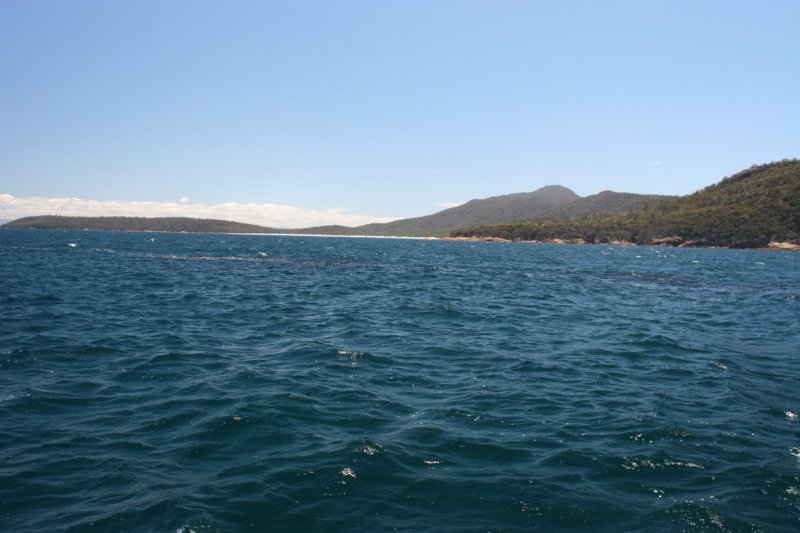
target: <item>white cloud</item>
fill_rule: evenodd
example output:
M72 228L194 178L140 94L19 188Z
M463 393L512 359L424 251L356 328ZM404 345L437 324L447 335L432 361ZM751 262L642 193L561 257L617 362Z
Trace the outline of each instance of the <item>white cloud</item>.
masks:
M181 198L179 202L129 201L102 201L77 198L15 197L9 194L0 194L0 220L11 220L27 216L48 215L81 216L127 216L150 217L187 217L219 219L250 223L278 228L300 228L332 224L355 226L377 222L388 222L396 219L388 217L379 217L350 214L345 209L337 208L322 210L308 210L285 205L226 202L221 204L190 204L187 198Z
M646 166L661 166L662 164L663 163L659 160L655 160L655 161L646 162Z
M438 207L445 209L455 207L462 205L463 205L464 202L440 202L435 204Z

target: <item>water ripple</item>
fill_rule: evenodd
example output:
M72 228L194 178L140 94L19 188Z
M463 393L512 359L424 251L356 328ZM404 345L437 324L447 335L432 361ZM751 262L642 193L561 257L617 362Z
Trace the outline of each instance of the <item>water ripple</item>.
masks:
M0 447L0 522L5 530L32 531L57 529L211 531L244 530L642 530L794 531L800 528L800 404L797 393L800 334L800 271L796 254L741 250L662 249L248 236L39 231L1 231L0 240Z

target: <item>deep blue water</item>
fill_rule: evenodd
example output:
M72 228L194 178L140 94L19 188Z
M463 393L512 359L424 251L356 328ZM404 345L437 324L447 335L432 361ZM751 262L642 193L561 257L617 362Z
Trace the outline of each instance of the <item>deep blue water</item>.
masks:
M800 254L785 252L472 243L414 240L3 230L0 237L0 524L3 531L375 531L398 530L457 531L798 531L800 520Z

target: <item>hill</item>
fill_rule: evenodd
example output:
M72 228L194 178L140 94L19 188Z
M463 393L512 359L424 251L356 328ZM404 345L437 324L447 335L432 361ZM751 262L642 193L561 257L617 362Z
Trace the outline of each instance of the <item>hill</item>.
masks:
M353 229L355 234L369 235L414 236L444 236L455 230L466 226L487 225L526 220L532 219L553 209L579 199L578 195L566 187L552 185L543 187L533 192L519 193L472 200L462 205L444 210L435 214L385 223L364 225Z
M568 188L560 186L547 186L532 192L512 194L470 201L465 204L430 215L384 223L377 223L354 227L335 225L296 229L279 229L222 220L198 219L182 217L167 218L113 217L70 217L53 215L21 218L2 226L9 228L119 230L138 231L211 232L234 233L273 233L333 235L444 236L457 229L467 226L485 225L528 220L581 198Z
M179 232L214 233L267 233L280 232L281 230L250 224L229 221L210 219L199 219L184 217L159 217L155 218L133 217L76 217L52 215L21 218L3 225L4 228L28 229L60 229L128 231L156 231Z
M597 194L581 198L550 210L530 222L556 221L570 219L602 216L607 215L626 215L650 206L655 206L662 202L676 198L675 196L637 194L631 193L621 193L610 191L604 191Z
M587 216L562 220L538 220L528 223L478 227L455 231L451 235L455 237L490 237L517 240L577 239L589 242L628 241L639 244L660 243L680 245L752 247L764 246L772 241L793 242L800 240L800 160L784 160L764 165L755 165L691 195L663 200L625 215Z
M431 215L379 224L370 224L353 228L335 225L289 230L221 220L183 218L87 217L41 216L24 218L3 225L8 228L79 229L146 231L312 234L325 235L443 236L531 240L566 239L596 243L619 241L646 244L657 242L676 245L731 246L763 246L771 241L800 242L800 160L785 160L747 169L693 194L681 197L619 193L607 191L583 198L563 186L547 186L532 192L512 194L476 200Z

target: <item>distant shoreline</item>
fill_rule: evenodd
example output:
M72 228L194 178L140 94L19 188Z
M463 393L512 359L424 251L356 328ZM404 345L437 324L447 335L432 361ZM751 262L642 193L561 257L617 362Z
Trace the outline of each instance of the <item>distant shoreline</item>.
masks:
M155 233L178 234L213 235L259 236L340 238L359 239L388 239L438 241L494 243L517 244L546 244L592 246L639 247L684 248L731 249L743 249L785 251L800 251L800 245L789 242L770 242L765 246L749 246L745 247L719 246L695 244L691 241L680 244L671 244L672 238L659 239L655 242L639 244L627 241L613 241L597 243L592 243L579 239L563 239L557 238L538 240L513 240L496 237L459 237L405 236L379 235L346 235L311 233L249 232L220 232L121 229L71 228L6 228L0 227L1 230L34 231L77 231L88 232L105 231L127 233Z
M370 239L392 239L415 240L446 240L450 238L443 238L427 236L402 236L380 235L346 235L330 234L308 233L252 232L199 231L176 231L162 230L128 229L70 228L24 228L2 227L0 225L0 230L15 231L67 231L90 232L138 233L153 234L153 233L172 234L217 235L260 236L303 237L353 238Z
M513 240L496 237L443 237L438 240L469 242L487 242L521 244L555 244L562 245L566 244L579 245L602 246L639 247L689 248L730 249L745 249L768 250L791 251L800 251L800 245L788 242L771 242L764 246L740 247L703 245L697 244L680 244L674 245L667 242L659 242L640 244L627 241L613 241L598 243L592 243L579 239L561 239L557 238L538 240ZM667 241L670 239L661 239L661 241Z
M581 197L563 186L549 185L528 193L521 193L478 199L427 216L357 226L329 225L297 227L277 227L219 219L186 217L92 216L37 215L20 218L4 224L4 228L57 229L126 231L161 231L173 233L200 233L313 236L335 236L359 238L399 238L461 240L472 242L514 242L560 244L594 244L710 248L800 250L800 224L797 213L800 197L800 160L786 160L752 166L690 195L671 197L605 191L588 197Z
M237 235L275 236L298 237L322 237L349 238L372 239L394 239L417 240L445 240L446 238L419 236L401 236L379 235L349 235L327 234L321 234L317 233L313 234L291 233L246 233L224 232L218 234ZM186 233L192 233L203 234L203 232L183 232ZM176 233L174 232L163 232L166 233Z

